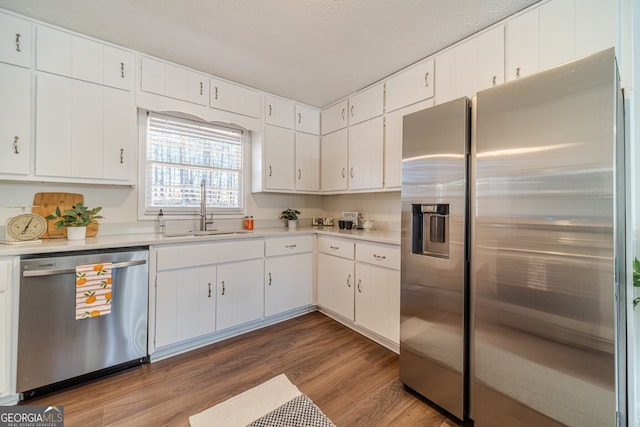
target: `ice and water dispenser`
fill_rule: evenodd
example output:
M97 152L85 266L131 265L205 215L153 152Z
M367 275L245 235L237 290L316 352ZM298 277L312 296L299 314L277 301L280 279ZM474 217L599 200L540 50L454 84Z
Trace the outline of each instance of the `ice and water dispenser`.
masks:
M417 254L442 258L449 258L449 204L412 204L412 253Z

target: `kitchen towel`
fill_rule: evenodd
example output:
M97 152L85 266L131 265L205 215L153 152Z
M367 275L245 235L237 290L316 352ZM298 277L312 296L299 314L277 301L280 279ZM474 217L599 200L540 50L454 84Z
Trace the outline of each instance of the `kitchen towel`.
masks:
M112 263L99 263L95 264L81 265L76 267L76 293L75 316L76 320L105 315L111 313L112 289Z

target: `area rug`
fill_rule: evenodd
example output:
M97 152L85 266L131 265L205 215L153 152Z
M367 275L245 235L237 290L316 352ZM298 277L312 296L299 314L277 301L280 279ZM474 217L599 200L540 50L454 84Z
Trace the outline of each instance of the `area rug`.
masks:
M336 427L308 397L300 392L288 379L285 374L281 374L274 378L195 415L189 417L190 427L246 427Z

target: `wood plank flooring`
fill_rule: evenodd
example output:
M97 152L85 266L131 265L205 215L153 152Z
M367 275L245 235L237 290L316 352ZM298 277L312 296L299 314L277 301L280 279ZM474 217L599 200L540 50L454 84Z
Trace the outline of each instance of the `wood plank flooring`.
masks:
M398 355L384 348L318 312L314 312L294 319L164 360L149 364L25 402L29 405L64 405L66 427L81 426L188 426L188 417L283 373L304 393L339 427L370 426L419 426L450 427L462 425L453 418L429 406L428 402L404 387L398 379Z

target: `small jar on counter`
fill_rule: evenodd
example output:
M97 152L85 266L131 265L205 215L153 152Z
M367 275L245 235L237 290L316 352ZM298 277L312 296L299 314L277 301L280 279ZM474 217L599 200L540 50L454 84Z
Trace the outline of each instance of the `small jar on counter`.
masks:
M243 222L243 229L246 230L253 230L254 228L254 221L253 216L245 216Z

